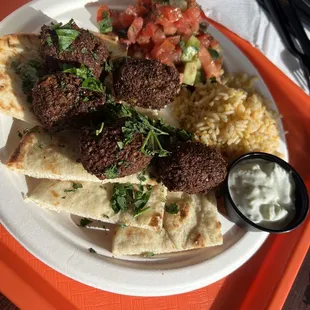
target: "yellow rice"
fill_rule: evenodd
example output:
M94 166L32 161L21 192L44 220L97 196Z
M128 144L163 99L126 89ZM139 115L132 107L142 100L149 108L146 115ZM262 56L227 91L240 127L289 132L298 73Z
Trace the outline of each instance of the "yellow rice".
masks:
M243 154L254 151L260 151L278 155L279 143L279 134L277 124L277 116L275 112L267 108L268 105L264 98L253 90L253 85L254 79L244 74L233 77L229 76L223 79L224 83L222 84L215 83L197 84L194 92L192 94L188 89L183 88L172 106L172 110L175 117L179 120L180 126L194 133L196 140L219 149L229 161Z

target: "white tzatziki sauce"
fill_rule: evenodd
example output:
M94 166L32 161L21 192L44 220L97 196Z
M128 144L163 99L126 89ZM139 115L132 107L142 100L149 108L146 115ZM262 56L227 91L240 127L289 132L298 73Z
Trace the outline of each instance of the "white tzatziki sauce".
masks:
M261 159L250 159L242 162L233 167L229 175L228 184L231 196L235 204L244 215L253 222L260 226L271 229L279 229L283 227L293 219L295 212L295 184L292 175L276 163Z

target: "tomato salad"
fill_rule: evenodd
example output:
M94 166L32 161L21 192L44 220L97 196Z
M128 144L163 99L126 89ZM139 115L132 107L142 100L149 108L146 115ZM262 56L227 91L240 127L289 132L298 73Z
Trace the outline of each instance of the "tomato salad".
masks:
M165 64L176 66L180 73L184 84L193 85L199 82L203 82L207 79L220 82L220 76L223 74L221 50L218 42L207 32L208 24L200 7L195 0L169 0L165 1L137 0L136 6L128 6L126 10L122 12L110 9L107 5L101 5L98 10L97 17L101 33L119 36L121 43L128 45L128 55L134 57L142 57L148 59L156 59Z

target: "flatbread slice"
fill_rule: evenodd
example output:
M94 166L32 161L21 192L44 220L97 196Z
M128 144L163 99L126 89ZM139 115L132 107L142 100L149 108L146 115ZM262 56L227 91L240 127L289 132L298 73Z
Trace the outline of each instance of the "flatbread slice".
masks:
M23 80L19 71L23 66L29 66L29 62L34 60L40 63L43 62L39 52L39 48L40 42L38 36L34 34L19 33L17 34L7 35L0 38L0 113L6 114L13 117L33 124L37 124L39 123L31 110L31 105L27 100L27 96L23 90Z
M86 182L98 182L102 184L111 182L116 183L125 183L140 184L139 173L121 178L109 179L101 180L86 171L81 163L77 163L78 145L78 141L77 132L72 131L62 132L51 135L47 133L40 127L35 127L24 135L17 148L10 157L6 165L10 169L22 174L37 178L42 178ZM156 181L151 179L146 172L143 184L155 185Z
M167 191L165 187L159 184L153 187L149 200L145 207L151 208L135 218L131 210L115 213L112 208L110 200L111 200L114 184L109 183L104 185L92 182L83 182L74 187L74 183L69 181L62 181L42 180L36 188L26 196L26 201L31 201L41 207L59 212L62 211L84 217L109 223L122 224L154 230L161 230L163 221L163 217L165 202Z
M223 243L223 239L221 229L221 223L219 222L215 196L212 191L207 195L190 195L183 193L174 193L168 192L166 205L176 203L179 208L179 212L175 214L164 213L163 231L155 232L139 228L132 227L118 228L115 235L112 248L112 252L116 255L139 255L148 252L156 254L168 253L215 246Z

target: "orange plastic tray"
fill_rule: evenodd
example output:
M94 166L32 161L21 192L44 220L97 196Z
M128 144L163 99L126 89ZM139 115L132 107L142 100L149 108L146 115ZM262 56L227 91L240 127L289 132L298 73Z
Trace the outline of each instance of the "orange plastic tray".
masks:
M4 228L0 225L0 272L1 276L0 285L0 291L19 307L24 310L48 309L85 309L89 310L98 309L136 309L160 310L167 309L210 309L214 310L229 309L255 310L268 309L281 309L310 244L310 216L297 230L287 234L270 236L258 252L244 265L227 277L207 287L189 293L165 297L132 297L105 292L85 285L75 281L53 270L37 259L24 249ZM270 89L281 113L284 117L284 126L289 133L287 137L290 155L290 161L301 174L305 181L310 192L310 164L308 157L310 150L310 98L305 94L257 50L248 43L222 26L215 23L213 24L234 42L250 59L260 72ZM24 0L0 1L0 20L14 10L28 1Z

